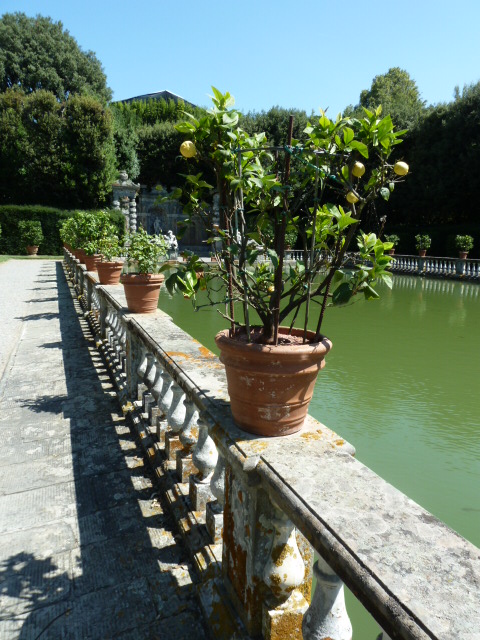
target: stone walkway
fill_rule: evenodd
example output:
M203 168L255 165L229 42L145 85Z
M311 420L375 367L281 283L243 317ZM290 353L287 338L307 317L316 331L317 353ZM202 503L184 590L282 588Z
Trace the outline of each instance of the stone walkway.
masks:
M0 265L1 321L5 331L0 331L0 436L0 640L95 640L117 639L122 640L204 640L206 636L196 599L193 573L175 537L175 531L157 496L139 449L123 419L109 378L95 349L76 301L72 297L59 261L11 261ZM6 290L13 292L13 303L6 300ZM8 284L6 276L15 273L14 284Z

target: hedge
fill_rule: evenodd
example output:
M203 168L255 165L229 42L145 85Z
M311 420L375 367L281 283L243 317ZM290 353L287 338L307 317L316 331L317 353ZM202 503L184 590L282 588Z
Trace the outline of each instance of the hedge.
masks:
M20 240L18 225L19 220L40 220L44 236L44 240L40 246L39 255L61 255L63 246L59 234L60 226L65 219L73 215L74 211L69 211L37 205L0 205L0 223L2 230L0 237L0 254L17 255L26 254L26 250ZM121 237L124 233L125 225L125 217L120 211L110 210L112 221L117 227Z

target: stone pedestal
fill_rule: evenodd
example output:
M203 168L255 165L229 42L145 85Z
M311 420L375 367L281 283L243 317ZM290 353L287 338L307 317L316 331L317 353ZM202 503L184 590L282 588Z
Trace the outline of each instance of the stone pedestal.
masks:
M177 474L181 483L185 483L189 482L189 476L198 473L198 469L193 462L191 454L186 454L183 450L178 450L176 458L176 468Z
M198 481L195 476L190 476L189 483L189 495L193 511L204 511L208 502L212 500L213 496L211 492L209 481L205 483Z
M263 603L262 620L262 625L263 639L268 640L303 640L302 629L302 623L303 617L309 605L299 590L295 590L285 602L276 607L274 601L268 599Z
M168 460L172 461L176 461L176 452L182 448L182 445L180 441L179 436L173 433L166 433L165 438L165 453Z

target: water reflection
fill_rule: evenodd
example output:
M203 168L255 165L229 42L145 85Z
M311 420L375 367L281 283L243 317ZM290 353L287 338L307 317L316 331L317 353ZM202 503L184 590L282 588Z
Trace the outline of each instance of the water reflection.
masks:
M310 413L354 444L359 459L474 543L480 547L480 430L479 426L480 392L480 334L477 327L480 284L398 275L394 275L393 290L381 286L381 300L369 302L360 301L348 308L331 308L326 315L324 332L334 343L325 368L320 372ZM209 348L215 350L213 339L215 332L225 327L225 322L213 308L194 313L189 303L180 296L171 299L163 292L160 306L172 316L175 322Z

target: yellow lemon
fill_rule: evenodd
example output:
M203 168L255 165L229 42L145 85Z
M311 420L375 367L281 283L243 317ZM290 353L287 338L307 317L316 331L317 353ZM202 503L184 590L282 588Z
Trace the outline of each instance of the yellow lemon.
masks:
M348 202L352 204L356 203L359 199L355 194L355 193L351 191L347 193L346 198Z
M269 294L270 294L274 293L275 289L276 288L272 285L270 286L269 286L267 290Z
M365 172L365 167L362 163L357 161L354 165L352 169L352 173L354 177L360 178Z
M191 141L185 141L181 144L180 149L180 154L186 158L191 158L195 156L197 151L195 146L193 142Z
M397 175L401 176L405 176L409 171L409 167L407 163L400 161L399 161L395 163L394 167L394 171Z

